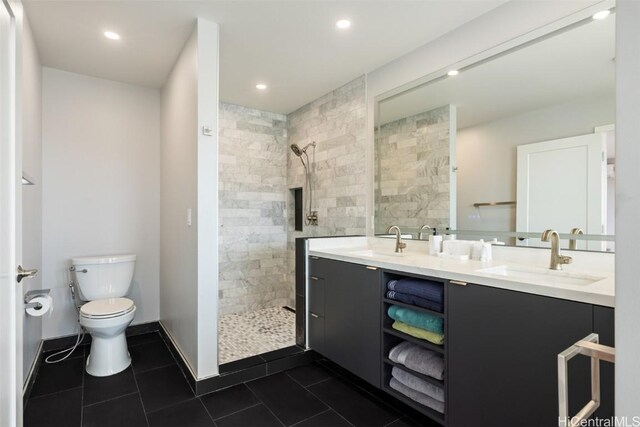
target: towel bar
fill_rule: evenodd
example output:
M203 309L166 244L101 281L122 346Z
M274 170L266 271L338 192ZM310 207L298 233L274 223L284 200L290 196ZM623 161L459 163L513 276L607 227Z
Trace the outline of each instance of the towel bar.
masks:
M615 363L615 349L598 343L599 339L599 334L592 333L557 355L558 371L558 393L559 415L559 427L573 427L581 425L582 421L587 419L599 408L601 400L600 391L600 359L611 363ZM568 361L578 355L584 355L591 358L591 399L575 416L570 417L568 413Z

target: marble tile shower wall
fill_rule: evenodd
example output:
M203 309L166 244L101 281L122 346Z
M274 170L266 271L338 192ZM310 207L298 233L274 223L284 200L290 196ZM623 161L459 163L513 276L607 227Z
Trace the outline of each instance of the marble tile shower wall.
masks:
M327 236L361 234L366 234L366 166L365 155L366 133L366 78L362 76L308 104L288 115L288 132L289 144L297 144L302 147L314 141L318 142L316 148L308 151L312 166L314 210L318 210L319 226L304 226L302 231L294 231L293 197L289 193L288 227L288 262L289 282L293 293L295 238L309 236ZM304 170L299 158L289 151L288 160L288 188L304 187ZM305 210L307 205L305 190Z
M404 227L419 227L424 224L440 228L449 226L450 183L449 166L450 162L449 153L450 135L449 128L450 106L444 106L430 111L382 125L376 132L375 157L375 213L376 233L384 233L389 225L394 224Z
M287 220L286 216L287 190L287 119L285 115L262 111L221 102L219 126L219 204L220 208L219 271L219 310L221 315L244 312L292 304L293 292L292 287L287 281Z

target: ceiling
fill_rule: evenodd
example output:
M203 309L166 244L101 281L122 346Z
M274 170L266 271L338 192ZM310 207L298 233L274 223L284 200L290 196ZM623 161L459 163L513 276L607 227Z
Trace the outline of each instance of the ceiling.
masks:
M449 104L457 106L457 125L459 129L517 114L581 99L601 98L615 108L615 14L601 21L591 20L582 25L477 66L463 70L456 76L447 77L415 88L380 103L379 114L379 123L383 124Z
M288 113L359 76L397 58L502 4L505 0L344 1L80 1L24 0L26 14L33 30L43 66L149 87L161 87L192 30L197 16L220 24L220 98L224 101L275 112ZM349 18L353 24L348 30L337 30L335 21ZM102 33L108 30L119 33L122 38L118 41L107 40ZM255 84L264 81L268 86L267 91L257 91Z

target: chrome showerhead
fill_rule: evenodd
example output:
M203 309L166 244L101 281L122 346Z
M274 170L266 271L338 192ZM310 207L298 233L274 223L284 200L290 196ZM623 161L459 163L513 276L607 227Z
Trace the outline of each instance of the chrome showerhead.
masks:
M296 144L292 144L290 147L296 156L301 157L304 152L304 150L300 149L300 147Z
M296 144L295 143L290 146L291 150L293 151L296 156L301 157L304 153L305 155L307 150L309 147L313 147L317 146L315 141L313 142L308 144L303 148L301 148Z

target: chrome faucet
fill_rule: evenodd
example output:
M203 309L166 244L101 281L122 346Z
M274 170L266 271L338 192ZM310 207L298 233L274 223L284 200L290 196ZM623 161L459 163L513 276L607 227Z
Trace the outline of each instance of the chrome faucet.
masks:
M562 264L569 264L572 262L572 258L568 256L560 255L559 238L558 233L554 230L549 229L542 232L541 240L545 242L551 242L551 248L550 269L555 270L562 270Z
M406 248L406 243L403 243L402 240L401 235L401 231L399 227L395 225L392 225L388 228L387 233L391 233L392 229L396 234L396 245L395 252L398 253L402 253L402 249Z
M569 242L569 250L573 250L577 249L577 240L575 239L570 239ZM570 233L570 234L575 235L583 235L584 231L580 228L573 228Z
M424 224L419 230L418 236L418 240L422 240L423 236L423 231L427 229L430 230L429 234L433 233L432 232L432 227L429 227L431 226Z

